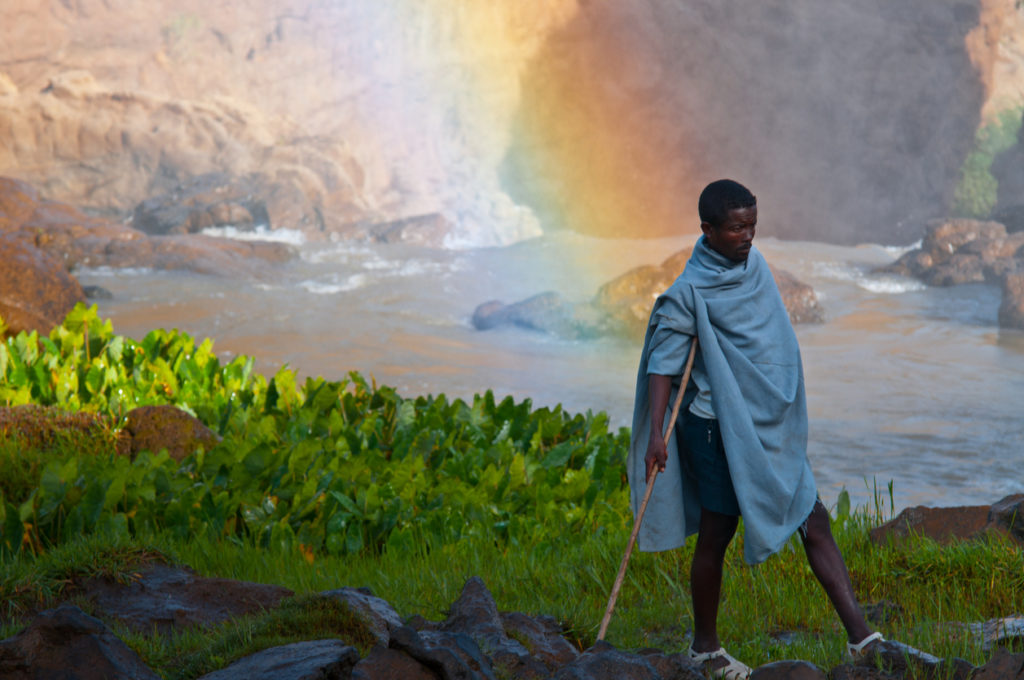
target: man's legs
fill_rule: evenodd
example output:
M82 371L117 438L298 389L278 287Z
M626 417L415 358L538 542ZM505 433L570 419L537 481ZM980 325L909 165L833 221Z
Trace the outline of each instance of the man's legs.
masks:
M721 646L717 634L717 615L719 607L724 555L738 525L738 517L718 513L704 508L702 512L699 531L691 569L691 590L694 614L694 637L692 649L697 652L708 652L716 650Z
M858 604L845 563L832 535L828 513L819 499L815 505L806 523L806 531L801 533L806 554L812 570L830 599L846 630L850 642L857 643L869 635L871 631Z

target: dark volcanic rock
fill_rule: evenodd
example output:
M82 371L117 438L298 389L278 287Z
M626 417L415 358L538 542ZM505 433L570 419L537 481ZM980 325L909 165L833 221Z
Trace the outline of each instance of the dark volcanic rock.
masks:
M201 676L200 680L349 680L352 670L359 661L358 650L339 640L327 639L301 642L270 648L240 659L220 670Z
M165 448L172 459L179 462L196 451L201 446L209 450L219 442L218 436L195 417L182 410L170 405L152 405L136 408L128 412L123 432L130 438L129 450L133 457L142 451L159 452Z
M86 302L86 296L80 285L66 270L63 262L42 251L25 238L17 234L0 232L0 316L8 327L7 333L16 334L22 331L30 332L34 330L46 336L54 326L59 325L77 302Z
M539 660L551 669L555 669L572 661L579 656L579 651L562 636L562 628L554 618L549 616L532 617L518 612L504 612L500 614L503 627L507 635L521 641L533 657Z
M93 601L97 609L105 616L119 620L140 633L167 632L197 626L209 626L236 617L275 607L283 599L292 595L292 591L279 586L245 582L222 578L207 578L198 576L189 569L158 564L141 571L137 580L127 584L118 583L108 579L92 579L81 585L83 595Z
M869 648L869 652L851 665L871 669L879 668L897 678L908 678L966 680L971 677L975 667L961 659L942 659L897 641L886 640L874 644ZM851 679L863 677L855 673L843 676ZM840 677L833 672L833 678Z
M42 612L35 617L27 628L17 635L0 642L0 678L7 680L127 680L159 680L159 676L146 666L135 652L130 649L99 620L84 613L77 607L65 604L55 609Z
M543 663L532 657L528 649L519 641L507 636L493 598L480 577L472 577L467 581L459 598L453 605L449 616L443 625L442 630L455 633L463 633L471 637L490 658L495 666L518 678L546 678L551 670Z
M749 680L826 680L826 674L815 665L804 661L792 660L783 660L763 665L754 669Z
M396 630L404 625L401 618L391 605L386 601L373 595L368 589L346 588L321 592L322 596L337 599L345 602L353 613L365 623L367 627L377 639L379 644L386 647L389 643L391 631Z
M657 670L643 657L619 651L607 642L599 641L573 661L559 669L552 676L552 680L663 680Z
M1003 498L990 506L987 523L991 527L1002 527L1024 544L1024 494L1015 494Z
M997 651L987 663L977 669L970 680L1024 680L1024 653L1009 653L1002 651Z
M497 680L494 671L488 659L473 639L464 633L453 633L438 631L416 631L407 626L393 631L389 645L393 649L402 651L436 673L444 680Z
M439 680L440 676L424 666L403 651L375 646L368 655L354 667L351 675L352 680L393 680L397 679L408 680Z

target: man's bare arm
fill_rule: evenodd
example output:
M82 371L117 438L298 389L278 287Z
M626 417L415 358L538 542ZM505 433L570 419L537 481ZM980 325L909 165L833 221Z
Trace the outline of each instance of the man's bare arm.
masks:
M651 411L651 422L649 442L645 458L646 470L646 478L649 480L655 467L659 472L664 471L667 458L667 453L663 431L665 414L667 409L671 391L672 377L663 375L651 374L649 378L648 388Z

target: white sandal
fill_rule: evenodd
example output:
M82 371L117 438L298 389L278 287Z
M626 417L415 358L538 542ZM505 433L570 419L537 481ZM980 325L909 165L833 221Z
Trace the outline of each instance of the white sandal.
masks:
M874 632L856 644L847 642L846 646L847 654L850 659L856 660L862 658L866 652L866 648L872 643L876 641L884 642L885 640L880 632Z
M728 654L722 647L712 652L697 653L690 645L688 656L691 661L702 664L721 658L728 660L728 664L721 667L708 669L712 676L726 680L742 680L748 678L751 673L752 669Z

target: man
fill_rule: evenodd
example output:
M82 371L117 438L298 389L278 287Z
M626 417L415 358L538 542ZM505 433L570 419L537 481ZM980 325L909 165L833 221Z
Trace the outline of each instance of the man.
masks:
M716 630L724 556L742 515L744 519L744 557L749 564L759 563L778 550L799 530L812 571L822 584L847 631L851 657L861 653L882 635L870 631L857 602L845 564L831 533L829 517L817 494L806 451L807 419L801 359L796 337L770 270L753 243L757 220L756 197L732 179L710 183L700 195L698 206L702 233L682 274L653 304L638 375L630 454L627 463L634 514L654 470L660 472L638 538L640 550L657 551L680 547L690 534L699 534L690 573L695 635L688 654L719 678L743 678L751 669L727 654L720 644ZM667 407L679 388L687 390L674 435L666 448L664 433ZM693 337L699 340L690 385L678 385Z

